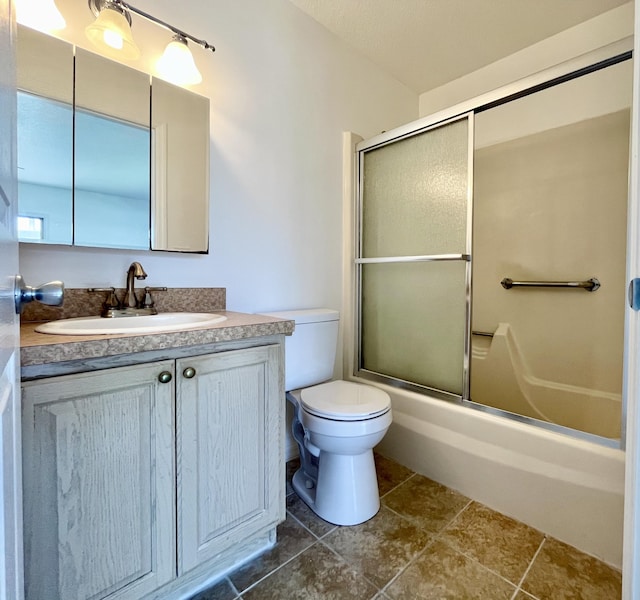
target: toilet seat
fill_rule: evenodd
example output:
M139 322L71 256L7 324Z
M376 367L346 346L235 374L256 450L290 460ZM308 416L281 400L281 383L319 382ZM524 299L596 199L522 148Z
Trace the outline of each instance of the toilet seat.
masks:
M340 421L355 421L371 419L382 415L390 410L390 399L387 393L375 387L347 381L333 381L301 390L300 397L300 404L305 411L317 417Z

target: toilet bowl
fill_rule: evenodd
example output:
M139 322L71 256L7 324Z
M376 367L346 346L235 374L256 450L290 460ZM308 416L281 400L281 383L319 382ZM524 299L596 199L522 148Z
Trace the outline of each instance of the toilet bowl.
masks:
M304 433L300 441L300 429L294 434L300 446L301 458L301 468L294 474L292 485L297 494L324 520L339 525L355 525L370 519L378 512L380 505L373 451L373 447L382 440L392 421L389 396L384 392L374 387L343 381L333 381L288 394L288 398L295 406L295 420L299 421ZM353 400L362 400L363 396L370 396L367 407L358 406ZM305 468L311 462L316 468Z
M285 340L285 385L287 400L293 405L292 434L298 445L301 465L292 480L293 488L302 500L317 514L326 521L339 525L355 525L370 519L378 512L380 505L373 451L374 446L382 440L392 421L390 401L388 394L376 387L348 381L326 381L332 377L338 337L339 312L328 309L312 309L265 313L271 316L292 320L296 322L295 332Z

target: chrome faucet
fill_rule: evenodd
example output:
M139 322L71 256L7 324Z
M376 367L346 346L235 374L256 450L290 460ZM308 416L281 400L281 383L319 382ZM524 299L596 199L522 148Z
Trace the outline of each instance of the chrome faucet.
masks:
M130 308L135 309L139 308L139 303L135 293L135 283L134 278L140 280L146 279L147 275L142 266L139 262L133 262L130 266L127 272L126 289L122 304L124 309Z

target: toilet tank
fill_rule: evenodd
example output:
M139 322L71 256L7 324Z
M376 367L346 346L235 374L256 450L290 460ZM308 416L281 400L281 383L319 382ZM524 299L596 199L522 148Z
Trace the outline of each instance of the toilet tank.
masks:
M314 309L291 310L262 313L271 316L295 321L295 329L293 335L285 337L285 389L289 391L314 385L331 379L333 375L338 339L339 312L331 309L318 308Z

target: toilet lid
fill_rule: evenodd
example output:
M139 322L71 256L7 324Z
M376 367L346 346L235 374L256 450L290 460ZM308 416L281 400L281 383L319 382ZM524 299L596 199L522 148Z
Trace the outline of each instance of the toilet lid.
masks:
M387 393L375 387L347 381L333 381L301 390L300 401L305 410L317 416L339 420L361 420L375 417L388 411L390 407L390 399Z

